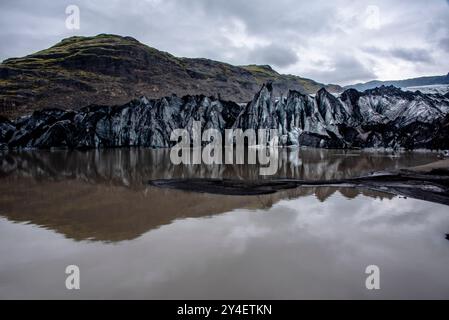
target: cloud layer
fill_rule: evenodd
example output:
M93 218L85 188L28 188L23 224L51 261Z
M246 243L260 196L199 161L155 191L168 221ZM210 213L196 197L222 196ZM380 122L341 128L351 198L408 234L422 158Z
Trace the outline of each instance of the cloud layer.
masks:
M347 84L375 79L399 79L423 75L446 74L449 70L449 4L447 0L432 0L425 2L420 0L400 1L375 0L363 1L338 0L332 1L317 0L312 2L292 0L267 1L263 0L228 0L224 1L196 0L101 0L97 1L7 0L0 3L0 59L24 55L49 47L63 38L74 35L93 35L101 33L110 33L132 36L144 43L179 56L210 58L239 65L254 63L271 65L280 72L295 74L327 83ZM65 9L70 3L80 7L81 19L80 30L68 30L65 26Z

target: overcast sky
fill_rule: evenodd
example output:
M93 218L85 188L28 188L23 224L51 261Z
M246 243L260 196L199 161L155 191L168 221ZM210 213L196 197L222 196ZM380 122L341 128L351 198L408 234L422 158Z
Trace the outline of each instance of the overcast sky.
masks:
M348 84L375 79L400 79L425 75L440 75L449 73L449 0L410 0L406 1L378 0L361 1L341 0L328 1L268 0L88 0L77 1L32 0L0 0L0 60L25 55L49 47L67 36L109 33L131 36L148 45L171 53L177 56L210 58L238 65L251 63L268 64L280 72L298 75L326 83ZM80 30L70 30L66 28L66 7L72 3L80 8Z

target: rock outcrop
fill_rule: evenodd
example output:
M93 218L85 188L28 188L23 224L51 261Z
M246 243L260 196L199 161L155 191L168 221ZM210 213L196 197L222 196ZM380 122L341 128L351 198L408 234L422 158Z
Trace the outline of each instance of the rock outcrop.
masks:
M427 95L417 92L405 92L393 86L376 88L362 93L352 89L346 90L338 98L324 89L319 90L315 96L305 95L295 91L290 91L287 96L279 101L275 101L269 86L264 86L238 117L236 124L243 129L252 128L256 129L262 126L266 128L277 128L281 136L280 142L285 145L307 146L331 148L396 148L415 149L419 148L440 149L449 147L448 125L449 99L445 96L433 94Z
M236 104L229 102L224 102L203 96L186 96L182 98L172 96L155 100L149 100L144 97L121 106L89 106L77 111L66 111L58 109L47 109L36 111L31 115L22 117L14 122L5 119L0 123L1 143L11 148L49 148L53 147L84 148L139 146L157 148L163 148L171 146L170 135L173 130L179 128L191 128L194 121L201 121L203 128L216 128L222 131L232 126L240 107Z
M362 92L351 89L345 91L338 97L330 93L323 88L313 96L290 90L286 97L275 98L271 84L265 84L249 103L243 107L235 103L204 96L186 96L182 98L174 96L151 100L143 97L121 106L89 106L77 111L66 111L58 109L47 109L36 111L31 115L22 117L14 121L0 117L0 147L5 148L49 148L53 147L86 148L136 146L163 148L172 146L174 142L170 141L170 134L174 129L186 128L191 132L194 121L200 121L202 129L215 128L224 133L225 129L236 128L245 129L278 129L281 144L291 146L305 146L327 148L362 148L449 149L449 97L436 94L423 94L419 92L406 92L394 87L382 87Z

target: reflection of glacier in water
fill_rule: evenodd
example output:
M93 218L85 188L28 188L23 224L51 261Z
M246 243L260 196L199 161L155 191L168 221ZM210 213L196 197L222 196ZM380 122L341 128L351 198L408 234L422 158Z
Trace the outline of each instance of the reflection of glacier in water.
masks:
M365 190L326 187L316 188L302 188L256 197L201 194L147 187L146 182L151 179L182 177L261 179L257 165L207 165L175 166L170 162L169 150L139 149L110 149L85 151L31 151L15 153L6 153L2 156L1 175L1 190L4 197L0 209L0 214L14 221L26 221L55 230L70 238L81 240L89 239L107 241L118 241L136 238L147 231L183 217L198 217L222 213L239 208L269 208L281 199L313 195L322 202L338 190L345 198L352 199L361 194L372 197L391 198L391 195ZM397 155L382 153L351 152L311 149L304 150L284 149L280 153L278 176L305 179L329 179L355 176L378 170L393 169L426 163L433 159L435 154L413 153Z
M142 187L146 181L153 179L190 177L201 178L235 178L256 180L264 178L281 177L304 179L334 179L354 177L374 171L395 169L427 163L437 159L437 155L433 153L410 153L366 152L350 150L302 149L280 149L277 174L269 177L264 177L259 174L259 165L175 165L170 162L170 149L125 149L104 149L84 151L35 151L7 152L0 155L0 176L28 176L38 179L58 180L65 179L76 179L96 183L110 183L138 188Z
M228 196L192 193L146 187L146 181L159 178L184 177L223 177L259 180L258 166L174 166L170 163L168 150L128 149L84 151L43 151L9 152L1 154L0 183L0 254L0 280L0 298L220 298L247 299L270 298L449 298L449 280L446 275L449 262L449 242L443 238L449 231L449 218L446 206L364 190L338 188L302 188L261 196ZM425 153L409 153L397 154L307 149L303 150L284 150L279 154L282 160L278 176L305 179L326 179L355 176L374 171L418 165L433 161L437 156ZM64 289L64 268L70 264L77 264L81 271L81 290L75 292ZM366 265L377 264L381 271L381 291L367 291L364 286Z

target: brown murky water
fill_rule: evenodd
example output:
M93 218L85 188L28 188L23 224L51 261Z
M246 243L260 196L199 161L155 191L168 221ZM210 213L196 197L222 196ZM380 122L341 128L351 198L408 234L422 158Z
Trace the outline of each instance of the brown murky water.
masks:
M3 152L0 157L0 298L163 298L189 299L204 298L254 299L339 298L449 298L449 241L444 238L449 231L449 211L447 206L365 190L337 188L302 188L263 196L223 196L158 189L145 185L151 179L182 177L228 177L244 179L260 179L257 165L176 166L171 163L168 150L134 149L113 149L90 151L39 151ZM306 149L302 150L282 150L277 176L305 179L326 179L356 176L374 171L420 165L436 160L436 155L431 153L397 153L342 151ZM80 266L81 290L66 290L65 285L65 267L72 264ZM365 267L373 264L379 266L381 290L370 291L365 288Z

